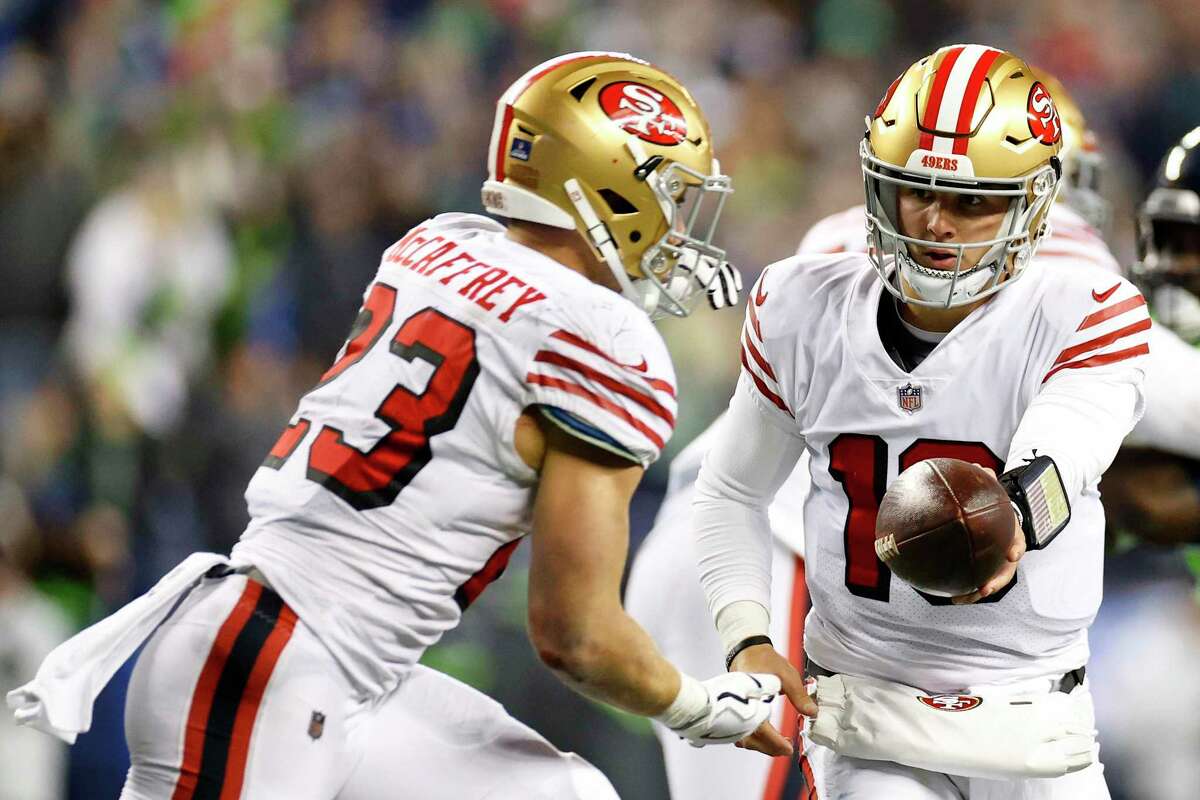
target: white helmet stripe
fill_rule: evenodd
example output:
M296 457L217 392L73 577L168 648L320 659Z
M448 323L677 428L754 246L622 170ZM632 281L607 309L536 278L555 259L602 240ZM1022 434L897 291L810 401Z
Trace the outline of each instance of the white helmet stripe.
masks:
M935 127L938 131L957 131L958 119L964 102L974 103L974 98L965 98L970 78L981 58L994 48L979 45L966 45L952 67L938 111ZM949 154L953 152L955 138L947 136L935 136L932 148L933 152Z

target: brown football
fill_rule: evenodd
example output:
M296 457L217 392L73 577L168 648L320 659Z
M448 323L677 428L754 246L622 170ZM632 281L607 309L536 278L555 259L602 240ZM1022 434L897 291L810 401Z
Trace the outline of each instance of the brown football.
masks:
M957 459L937 458L921 461L904 471L887 489L877 515L875 534L876 554L898 577L920 591L939 596L953 596L971 593L1000 571L1017 530L1009 497L995 476L978 465Z

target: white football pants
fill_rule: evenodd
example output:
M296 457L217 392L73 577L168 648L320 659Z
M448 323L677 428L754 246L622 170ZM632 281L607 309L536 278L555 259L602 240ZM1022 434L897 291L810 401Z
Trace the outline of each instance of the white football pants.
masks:
M844 757L802 738L801 759L769 758L757 753L729 747L694 748L657 723L654 728L662 746L671 797L675 800L1003 800L1110 800L1101 763L1061 778L1000 781L949 776L891 763ZM634 559L625 598L626 609L653 637L665 656L687 673L703 677L724 670L724 655L700 585L687 514L660 519ZM808 607L803 560L776 540L773 552L771 638L796 666L803 665L803 626ZM772 721L788 739L798 734L797 715L789 703L781 700L773 711Z
M371 702L359 700L328 651L275 593L242 574L203 581L147 643L134 670L127 698L126 733L132 764L121 800L502 800L617 799L614 789L600 772L577 755L562 753L534 731L510 717L499 703L443 674L418 665L393 694Z
M703 678L725 671L724 653L700 585L690 530L690 508L675 517L662 513L653 531L639 549L633 564L625 595L625 608L653 637L665 657L685 672ZM803 796L811 780L809 765L794 758L774 758L729 746L692 747L664 726L655 723L654 728L662 746L671 797L677 800L794 800ZM775 647L797 665L803 665L803 626L808 607L803 560L776 540L773 553L771 637ZM790 740L798 734L798 715L784 697L775 702L771 722Z
M888 762L842 756L803 737L806 758L812 769L813 793L803 800L889 800L1110 800L1102 765L1098 762L1078 772L1050 779L997 780L952 776Z

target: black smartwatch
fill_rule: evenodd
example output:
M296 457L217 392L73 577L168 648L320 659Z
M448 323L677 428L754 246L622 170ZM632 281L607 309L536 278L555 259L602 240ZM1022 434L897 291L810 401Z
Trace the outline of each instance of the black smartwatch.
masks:
M1070 519L1071 511L1065 488L1056 465L1052 458L1042 455L1029 460L1026 464L1003 473L999 479L1010 498L1022 529L1028 550L1044 549L1065 528Z

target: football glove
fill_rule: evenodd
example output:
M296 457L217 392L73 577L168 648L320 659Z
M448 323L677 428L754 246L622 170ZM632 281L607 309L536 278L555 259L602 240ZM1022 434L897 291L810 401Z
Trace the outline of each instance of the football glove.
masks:
M720 261L709 256L695 254L695 258L685 261L681 256L681 268L691 274L692 278L705 290L710 305L714 310L736 305L742 286L742 279L736 267L727 261Z
M735 742L747 736L770 716L770 705L781 689L780 679L775 675L739 672L731 672L697 683L704 693L703 706L697 714L675 726L667 725L678 735L694 747Z

